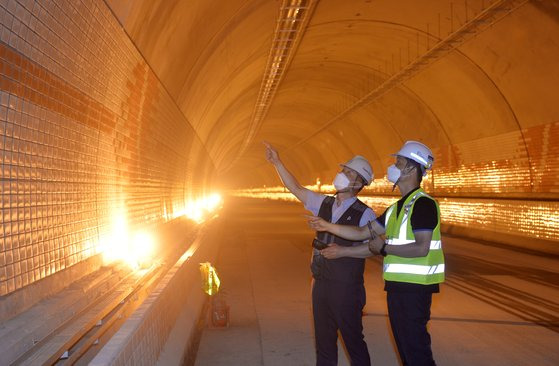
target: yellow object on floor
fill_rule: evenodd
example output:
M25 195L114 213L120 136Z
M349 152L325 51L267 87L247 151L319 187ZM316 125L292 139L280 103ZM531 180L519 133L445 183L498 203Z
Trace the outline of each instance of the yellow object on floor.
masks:
M216 271L214 267L208 262L200 263L200 270L202 278L203 284L203 290L210 296L215 294L219 291L220 285L220 281Z

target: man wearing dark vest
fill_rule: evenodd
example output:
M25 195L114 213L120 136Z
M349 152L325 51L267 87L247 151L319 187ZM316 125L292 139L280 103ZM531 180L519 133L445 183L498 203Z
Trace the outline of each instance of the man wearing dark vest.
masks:
M444 257L441 243L440 220L440 210L437 202L420 188L421 179L432 167L434 159L431 150L422 143L415 141L407 141L395 155L397 161L387 169L387 179L399 188L402 198L390 206L379 218L363 228L352 228L332 224L319 218L310 219L310 226L317 230L326 230L339 236L353 240L371 239L368 244L350 248L332 245L320 252L327 258L362 257L377 254L384 256L383 275L387 297L387 304L391 328L403 366L435 366L431 346L431 339L427 329L433 292L439 292L439 284L444 281L445 271ZM381 239L377 234L386 234L386 240Z
M366 299L363 276L365 262L364 258L342 258L329 260L320 255L321 245L335 243L340 246L355 246L363 243L346 240L326 232L317 232L317 237L313 244L313 255L311 263L311 269L313 276L312 299L317 361L317 366L337 365L338 358L337 339L339 329L353 366L370 365L370 357L363 335L362 312ZM366 159L360 156L356 156L345 164L340 164L342 169L336 176L334 180L336 196L328 196L312 191L300 185L293 175L288 171L281 161L277 152L271 145L266 143L266 159L273 164L285 187L303 203L306 209L330 222L342 225L363 226L376 218L374 212L356 197L362 188L372 182L373 176L372 168Z

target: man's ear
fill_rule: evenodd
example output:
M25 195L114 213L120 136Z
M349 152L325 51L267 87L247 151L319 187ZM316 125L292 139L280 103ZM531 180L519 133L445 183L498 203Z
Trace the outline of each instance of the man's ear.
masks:
M401 172L407 174L411 173L414 168L416 168L416 166L412 164L409 164L409 163L403 168L405 169Z
M354 187L354 190L358 192L362 190L365 186L365 183L362 178L359 177L356 181L356 183L358 183L361 185L358 187Z

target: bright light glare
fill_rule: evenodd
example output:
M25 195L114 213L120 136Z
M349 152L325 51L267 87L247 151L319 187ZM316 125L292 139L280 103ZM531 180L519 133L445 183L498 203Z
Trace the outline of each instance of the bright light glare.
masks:
M155 241L152 235L142 231L134 233L129 232L125 217L122 215L114 218L113 224L110 233L101 240L101 250L103 254L103 259L105 263L111 263L117 261L121 261L127 264L130 268L135 270L141 268L145 268L150 266L155 249Z
M216 193L209 196L192 200L187 202L184 210L176 213L175 216L176 217L184 216L198 223L204 222L207 218L209 216L221 206L222 198L219 194Z
M130 253L130 258L135 264L141 268L145 268L150 266L154 254L155 244L153 236L145 232L137 232L132 243L133 248Z
M114 214L111 227L101 240L100 248L103 255L103 259L106 264L117 261L122 261L135 270L148 267L151 265L155 251L156 244L153 236L144 231L131 232L128 227L126 215L119 211ZM172 217L175 218L184 216L198 223L204 222L207 218L212 216L217 209L221 207L222 197L216 193L211 195L186 202L185 209L179 212L175 212ZM166 211L163 216L166 217Z
M124 215L114 215L110 232L101 238L101 250L103 254L104 263L108 263L124 259L127 253L127 249L125 245L128 241L128 229L126 219Z

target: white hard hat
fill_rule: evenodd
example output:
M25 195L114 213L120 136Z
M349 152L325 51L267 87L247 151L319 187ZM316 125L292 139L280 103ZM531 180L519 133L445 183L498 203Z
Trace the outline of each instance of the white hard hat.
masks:
M339 164L342 166L347 167L355 171L366 181L367 185L371 184L374 176L373 171L369 163L363 156L357 155L350 160L343 164Z
M423 175L427 175L427 170L431 170L434 160L433 155L430 149L425 145L419 142L415 141L407 141L397 153L393 154L393 156L402 156L410 159L420 164L423 171Z

